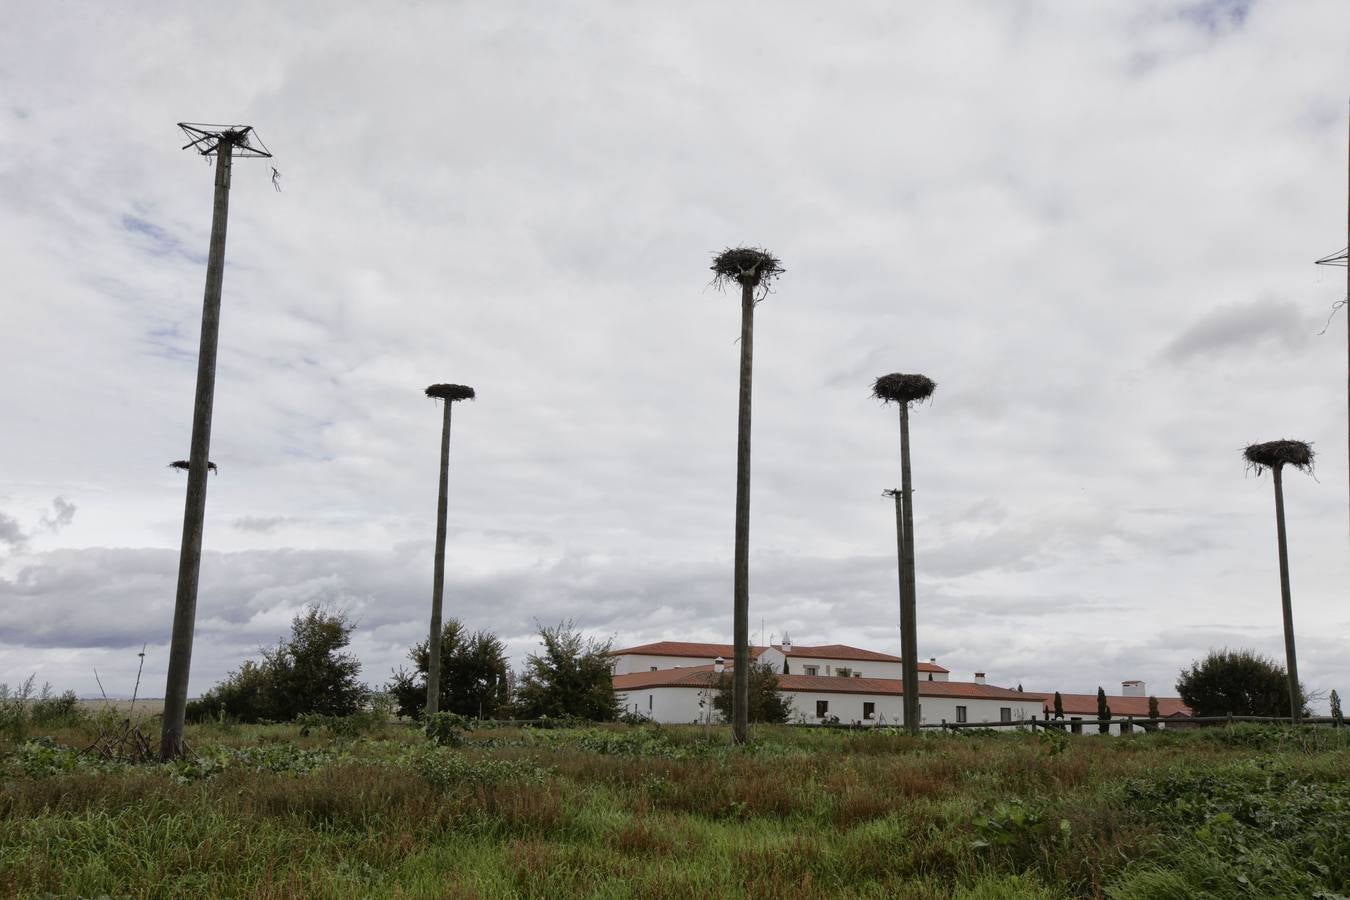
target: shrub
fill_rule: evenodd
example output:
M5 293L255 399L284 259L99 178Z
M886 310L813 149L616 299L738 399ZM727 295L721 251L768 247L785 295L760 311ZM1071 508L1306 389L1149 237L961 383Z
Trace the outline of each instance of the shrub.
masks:
M1291 711L1288 681L1284 667L1250 650L1224 651L1211 651L1205 659L1193 663L1189 670L1182 670L1176 685L1179 695L1197 716L1217 716L1230 715L1288 717ZM1299 701L1306 716L1305 692L1300 685Z
M467 717L451 712L439 712L426 718L423 730L430 741L442 746L460 746L464 741L464 734L472 728L472 721Z
M612 682L613 660L608 655L612 642L585 638L570 621L552 627L541 627L539 632L544 653L529 655L517 694L518 713L523 718L572 717L594 721L612 721L619 715L620 707Z
M188 704L188 716L194 721L227 717L246 722L289 721L304 713L333 717L348 716L360 710L368 692L357 680L361 664L353 655L337 652L348 645L354 626L345 613L329 613L314 605L293 619L291 637L273 649L262 649L262 661L248 661L199 699Z
M462 715L495 718L509 702L509 668L504 646L496 636L483 629L469 636L458 619L449 619L443 627L441 641L439 705L441 709ZM412 673L400 667L393 675L386 689L396 700L399 714L419 720L424 713L429 665L428 641L423 641L410 649L408 656L414 667Z
M748 722L781 724L788 721L791 710L791 700L780 691L777 676L771 664L751 662L749 674L748 701ZM714 708L719 712L725 721L730 721L732 713L732 678L730 673L724 672L718 677L713 703Z

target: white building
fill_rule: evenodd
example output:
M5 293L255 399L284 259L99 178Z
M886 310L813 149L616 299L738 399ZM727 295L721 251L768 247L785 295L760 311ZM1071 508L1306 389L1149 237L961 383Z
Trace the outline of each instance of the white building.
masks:
M781 644L749 647L751 658L756 661L770 663L778 673L836 677L901 678L901 657L839 644L812 646L794 645L789 638ZM698 666L711 666L720 656L729 666L734 657L734 646L727 644L663 641L611 651L610 656L615 659L614 675ZM920 680L947 681L950 671L931 660L917 664Z
M903 722L901 664L899 657L844 645L796 646L785 640L784 644L751 648L752 659L772 665L778 675L780 690L790 699L793 721L896 725ZM729 671L733 646L664 641L615 651L614 687L626 709L663 723L689 723L705 721L712 713L716 661L720 658ZM971 723L1013 721L1044 715L1042 697L986 684L980 672L972 682L952 682L949 671L932 661L920 664L921 723Z

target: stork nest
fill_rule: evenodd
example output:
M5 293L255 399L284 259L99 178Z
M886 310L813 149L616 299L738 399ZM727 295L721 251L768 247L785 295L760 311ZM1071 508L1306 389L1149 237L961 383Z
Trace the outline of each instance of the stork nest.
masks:
M425 389L426 396L450 402L466 400L473 400L476 396L473 388L468 386L455 384L434 384Z
M1279 469L1285 465L1291 465L1302 471L1308 471L1312 469L1315 453L1307 442L1292 440L1278 440L1269 442L1249 445L1244 449L1243 454L1249 468L1254 469L1258 475L1266 469Z
M907 403L924 400L930 397L936 388L935 382L923 375L913 374L892 373L877 378L874 383L872 392L874 397L886 403Z
M178 460L169 464L169 467L177 470L186 471L190 469L190 463L186 460ZM207 466L209 472L218 472L216 464L208 461Z
M714 284L721 287L730 282L753 287L762 285L767 288L770 283L785 271L779 259L765 249L750 247L727 248L714 257L711 269L714 273Z

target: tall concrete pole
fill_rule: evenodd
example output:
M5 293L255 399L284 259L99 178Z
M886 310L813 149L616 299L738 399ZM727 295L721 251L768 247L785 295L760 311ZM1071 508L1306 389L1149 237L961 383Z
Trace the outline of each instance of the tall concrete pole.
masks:
M432 608L430 624L426 713L430 716L439 712L439 696L441 661L442 608L445 567L445 548L447 528L449 453L453 402L445 399L440 454L439 492L438 496L436 542L434 562Z
M741 745L748 740L748 713L750 657L748 643L749 616L748 612L749 596L748 562L749 542L752 368L753 346L754 282L744 275L741 279L742 297L742 319L740 341L739 403L738 422L736 497L735 511L733 640L734 644L733 693L733 741Z
M175 605L165 695L160 755L165 761L182 755L184 722L194 633L206 496L226 236L233 151L233 132L221 138L216 146L214 200L200 340L198 371L191 438L188 478Z
M1294 724L1300 724L1302 706L1297 667L1293 621L1282 481L1282 466L1274 466L1272 470L1275 498L1278 549L1288 684L1291 704L1291 716Z
M901 499L902 515L900 567L903 713L906 730L913 735L919 735L920 715L920 703L918 674L916 577L914 556L912 486L910 455L908 401L899 405L901 437L901 454L902 480Z

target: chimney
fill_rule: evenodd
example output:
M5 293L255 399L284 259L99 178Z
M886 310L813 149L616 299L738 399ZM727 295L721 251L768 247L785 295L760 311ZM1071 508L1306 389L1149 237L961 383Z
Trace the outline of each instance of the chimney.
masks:
M719 656L715 658L713 665L713 669L715 673L720 674L724 672L725 663L723 657Z
M982 672L976 672L974 675L974 682L978 684L986 684L986 673Z
M785 633L781 645L782 651L786 654L791 654L792 648L792 642L790 636Z
M1146 697L1146 684L1141 680L1127 680L1122 682L1122 695L1128 697Z
M930 657L930 661L929 659L930 664L936 665L936 657Z

